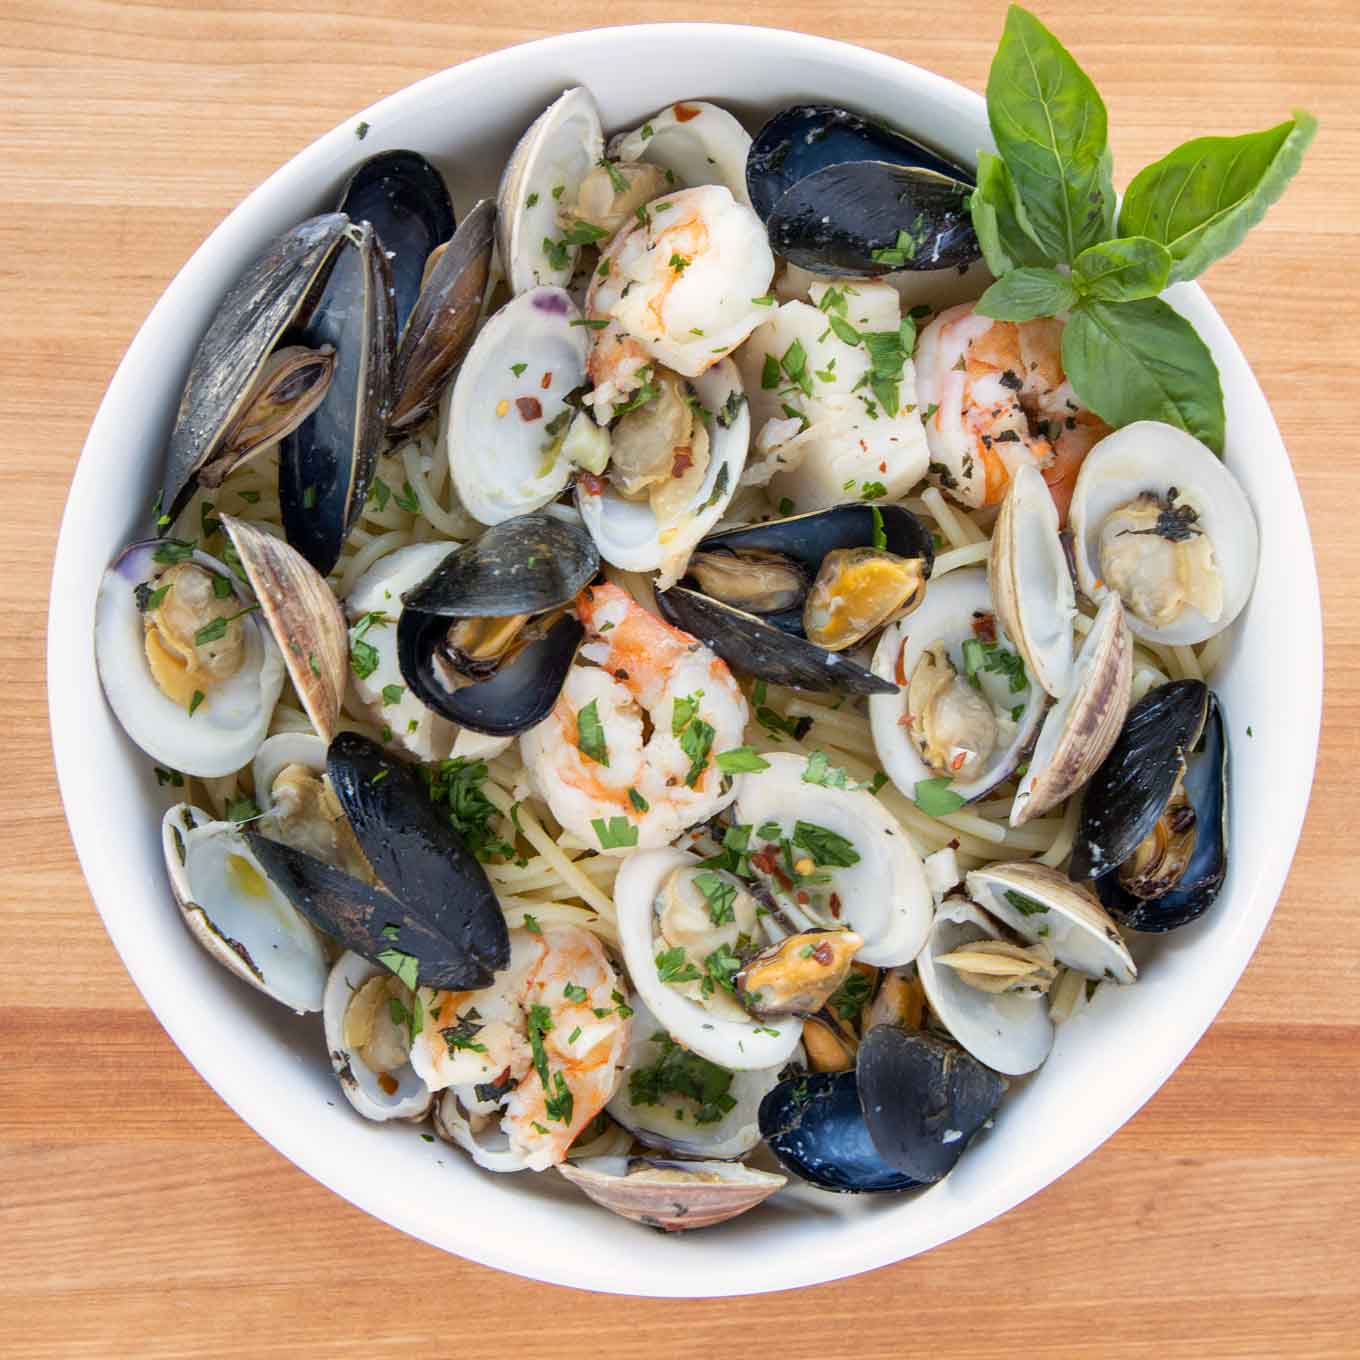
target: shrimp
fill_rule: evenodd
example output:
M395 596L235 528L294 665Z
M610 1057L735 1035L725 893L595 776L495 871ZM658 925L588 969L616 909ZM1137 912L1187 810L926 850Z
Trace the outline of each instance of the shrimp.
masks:
M470 992L422 992L423 1026L411 1049L411 1065L433 1091L476 1084L478 1103L504 1109L500 1124L511 1149L530 1170L543 1170L564 1160L573 1141L614 1095L631 1024L619 980L597 938L581 928L570 926L510 931L511 962L487 988Z
M588 320L609 322L594 337L588 368L596 413L603 419L620 397L645 383L645 367L655 361L686 377L697 377L743 342L768 313L752 300L768 292L775 264L764 228L756 214L720 185L706 185L665 195L639 211L639 223L615 236L603 254L586 299Z
M996 506L1006 495L1014 469L1027 462L1040 469L1064 521L1079 466L1092 445L1111 431L1097 415L1081 406L1063 370L1061 356L1062 321L1050 317L1018 323L998 321L975 313L971 302L943 311L922 332L917 351L917 394L931 455L931 478L967 507Z
M551 715L521 738L521 751L531 781L561 825L582 840L615 854L668 845L685 829L729 806L734 796L716 763L716 754L740 745L748 714L746 700L724 661L695 639L652 615L614 584L587 587L575 606L588 634Z

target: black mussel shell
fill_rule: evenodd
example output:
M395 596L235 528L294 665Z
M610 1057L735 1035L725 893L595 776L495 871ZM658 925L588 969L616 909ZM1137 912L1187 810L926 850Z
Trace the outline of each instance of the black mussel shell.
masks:
M784 685L812 691L843 691L855 694L894 693L897 687L839 652L831 653L804 639L801 607L759 617L703 595L692 578L683 578L680 584L656 597L662 613L672 623L704 641L737 671ZM853 503L764 523L725 530L707 537L699 546L700 551L756 549L783 554L798 563L812 580L825 557L833 550L873 546L877 532L883 533L883 548L899 556L923 561L923 573L928 579L934 562L933 538L922 522L905 507Z
M1133 706L1113 747L1086 787L1076 839L1068 872L1074 880L1089 880L1123 863L1149 834L1164 811L1185 768L1187 755L1199 740L1208 714L1210 691L1201 681L1183 680L1156 687Z
M416 766L388 754L380 745L354 732L341 732L328 748L327 769L334 791L362 849L384 887L401 906L410 923L409 947L381 933L386 923L363 902L322 928L338 936L351 948L371 959L392 947L417 957L421 981L432 985L474 988L488 985L495 971L505 968L509 960L508 929L497 898L484 869L432 802Z
M774 1154L787 1171L823 1189L845 1193L870 1193L905 1190L921 1183L886 1162L872 1140L862 1110L855 1070L790 1077L782 1081L763 1098L759 1110L759 1130Z
M1203 914L1216 899L1226 874L1228 850L1228 740L1219 702L1211 692L1207 719L1199 744L1188 760L1183 786L1187 800L1196 813L1197 838L1191 858L1175 889L1154 900L1138 899L1120 886L1117 868L1097 878L1094 885L1104 905L1121 925L1140 932L1157 933L1179 928Z
M358 166L346 181L338 207L354 222L370 222L389 258L395 302L395 328L400 337L420 292L424 267L431 251L454 235L455 215L447 187L441 173L419 153L408 150L390 150L369 157Z
M836 106L806 104L791 106L772 117L757 134L748 155L746 173L748 189L755 211L765 221L782 195L802 178L827 167L872 160L923 169L970 186L973 178L968 171L893 129Z
M765 221L772 251L794 264L814 272L837 275L877 275L896 270L928 270L968 266L981 255L968 206L970 187L928 171L877 161L862 161L823 168L801 179L779 199Z
M953 1042L928 1033L911 1031L895 1025L877 1025L862 1040L856 1061L859 1095L870 1137L885 1162L916 1181L932 1184L950 1173L971 1140L992 1116L1008 1083Z
M449 632L450 618L417 610L407 606L399 617L397 642L399 663L405 683L423 704L461 726L492 736L514 736L531 728L547 717L555 704L585 631L575 615L564 614L540 637L528 643L486 679L452 690L440 683L434 668L434 654Z
M490 272L494 243L496 208L491 200L478 201L432 268L400 336L395 365L389 427L394 430L411 428L434 407L471 344Z
M570 602L599 571L600 559L595 543L584 527L543 512L510 519L487 529L482 536L451 552L425 580L402 596L405 608L449 618L479 618L541 613Z
M195 351L169 443L160 502L164 513L173 519L192 495L199 470L215 455L222 438L236 420L264 364L286 330L305 325L326 284L349 225L344 214L332 213L311 218L274 239L259 255L223 298Z
M325 397L314 413L281 443L278 484L286 539L324 576L332 570L367 495L386 423L395 340L387 262L372 227L359 223L348 228L347 245L339 254L322 297L298 339L315 350L328 345L337 353L335 373Z

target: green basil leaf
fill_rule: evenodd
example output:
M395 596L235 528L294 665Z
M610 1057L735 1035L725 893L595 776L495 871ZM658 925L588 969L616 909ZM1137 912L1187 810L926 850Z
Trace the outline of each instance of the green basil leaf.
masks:
M1155 297L1167 286L1173 262L1169 251L1159 242L1142 235L1110 240L1088 248L1079 255L1073 266L1073 280L1082 294L1104 301L1119 302Z
M966 800L949 788L951 781L947 776L917 781L914 791L914 801L918 808L928 815L937 817L947 815L957 811L965 805Z
M1062 337L1062 364L1080 400L1115 428L1140 420L1158 420L1183 428L1221 455L1223 449L1225 418L1219 374L1208 350L1189 322L1158 298L1115 304L1097 301L1084 302L1072 313Z
M1132 181L1124 198L1118 223L1121 235L1144 235L1165 244L1174 260L1171 281L1192 280L1210 264L1232 251L1279 197L1299 167L1304 153L1317 131L1317 120L1306 112L1296 111L1292 119L1270 129L1235 137L1207 137L1191 140L1141 171Z
M990 73L987 90L988 117L993 135L1025 207L1031 229L1052 262L1072 262L1083 249L1110 236L1115 206L1105 106L1092 82L1055 36L1035 16L1012 4Z
M1015 267L1047 265L1053 261L1035 239L1006 164L1000 157L984 151L978 154L977 184L970 198L972 222L988 267L998 278Z
M1050 268L1022 267L1011 270L989 287L975 306L975 312L1004 321L1023 322L1039 317L1052 316L1070 309L1078 301L1078 292L1071 279Z

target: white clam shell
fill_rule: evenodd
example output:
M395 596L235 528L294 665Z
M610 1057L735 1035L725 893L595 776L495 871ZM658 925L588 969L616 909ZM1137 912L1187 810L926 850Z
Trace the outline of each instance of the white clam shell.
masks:
M238 977L300 1014L322 1009L327 964L321 938L266 875L233 822L215 822L202 810L181 802L167 811L162 821L162 846L173 893L190 932L212 957ZM242 860L265 884L266 894L246 894L232 882L231 858Z
M673 172L679 188L716 184L726 187L740 204L751 207L746 181L746 162L753 138L731 113L709 102L685 100L669 105L631 131L615 135L609 142L609 157L622 161L646 161Z
M255 803L262 813L269 813L271 806L271 791L278 776L288 765L298 765L311 770L319 776L325 774L327 767L327 744L318 734L303 732L285 732L269 737L261 745L252 763L252 777Z
M448 1087L440 1093L435 1103L433 1119L435 1130L442 1138L466 1152L478 1166L496 1173L511 1173L528 1169L528 1157L526 1153L511 1148L508 1135L501 1131L498 1118L481 1130L474 1131L464 1102L474 1100L470 1087Z
M1255 517L1241 486L1220 459L1185 431L1159 422L1139 421L1114 432L1092 448L1080 467L1068 516L1073 532L1078 582L1083 592L1098 604L1109 592L1102 579L1099 555L1099 532L1108 515L1147 490L1163 494L1175 486L1179 503L1190 504L1199 514L1197 525L1210 539L1223 585L1223 607L1219 618L1211 620L1189 607L1172 624L1156 629L1129 610L1127 623L1135 636L1163 645L1199 644L1229 626L1245 606L1254 586L1259 557L1259 537Z

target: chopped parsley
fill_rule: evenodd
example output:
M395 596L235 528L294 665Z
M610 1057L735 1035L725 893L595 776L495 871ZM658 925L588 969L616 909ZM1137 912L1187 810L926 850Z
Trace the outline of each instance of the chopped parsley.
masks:
M194 690L188 705L188 714L192 717L198 708L203 702L206 696L203 691Z
M384 706L392 706L401 702L404 692L404 687L396 684L391 684L383 687L382 692L382 702Z
M380 512L384 510L392 494L391 489L382 478L375 476L369 488L369 499L373 500Z
M698 1125L719 1123L738 1103L729 1093L733 1078L731 1072L681 1047L663 1031L656 1031L651 1040L659 1052L658 1060L648 1067L636 1068L629 1074L629 1097L635 1105L661 1105L666 1096L677 1096L694 1103L693 1120Z
M879 499L887 495L886 486L881 482L862 482L861 487L861 498L865 500Z
M605 169L613 189L616 194L626 193L630 187L628 179L621 173L617 165L603 156L597 164Z
M719 769L725 774L748 772L757 772L770 768L769 762L748 746L742 746L718 753L716 760Z
M261 810L251 797L243 795L229 800L226 808L227 816L230 821L238 823L250 820L261 815Z
M413 515L419 513L420 507L418 498L409 480L403 482L403 489L401 494L394 494L394 503L402 510Z
M376 961L383 964L392 972L413 992L418 984L419 962L415 956L396 949L386 949L377 954Z
M844 1021L851 1022L855 1020L868 1000L872 989L870 979L863 974L852 969L842 984L830 998L829 1005Z
M706 900L711 923L716 927L735 921L734 904L738 888L711 870L702 870L694 875L693 883Z
M168 784L174 787L183 787L185 782L183 774L178 771L155 766L154 770L157 780L158 786L164 786Z
M750 299L754 305L768 307L774 305L776 300L772 294L768 294L758 297L754 297Z
M928 815L937 817L947 815L957 811L965 805L966 800L950 789L952 779L942 776L935 778L917 781L914 792L914 802L919 809Z
M691 258L683 256L678 253L673 253L668 262L669 268L678 276L682 275L684 271L692 262ZM702 334L701 330L698 334Z
M608 767L610 763L606 741L601 720L598 713L598 701L592 700L578 711L577 716L578 738L577 745L582 754L601 766Z
M513 375L518 378L523 375L527 368L527 363L523 362L518 362L510 366Z
M164 539L153 553L153 560L163 565L180 563L191 559L195 550L195 543L172 539Z
M800 820L796 822L792 843L808 852L818 866L849 867L859 862L861 857L851 841L827 828Z
M873 521L872 546L879 550L886 550L887 544L883 515L881 511L877 506L872 506L871 510Z
M579 1004L587 1000L589 993L584 987L568 982L563 989L564 997L574 1004Z
M638 828L622 815L609 818L608 824L601 818L592 819L592 824L602 849L631 848L638 844Z
M638 812L645 813L649 810L650 805L647 799L634 787L628 788L628 796L631 804Z
M478 860L485 862L497 856L507 859L514 857L514 847L495 833L490 824L498 811L482 791L489 774L486 762L457 757L419 768L432 803L446 811L451 825Z
M764 358L762 369L761 385L763 390L776 390L780 385L780 367L779 362L773 354L767 353Z
M199 647L221 639L225 636L228 624L261 608L257 602L229 616L215 618L197 630L194 636L194 646Z
M1031 897L1011 889L1007 889L1002 893L1007 902L1016 910L1026 917L1034 915L1047 913L1049 908Z
M680 983L698 980L701 975L698 969L687 957L682 946L675 946L657 954L654 961L658 979L664 983Z

